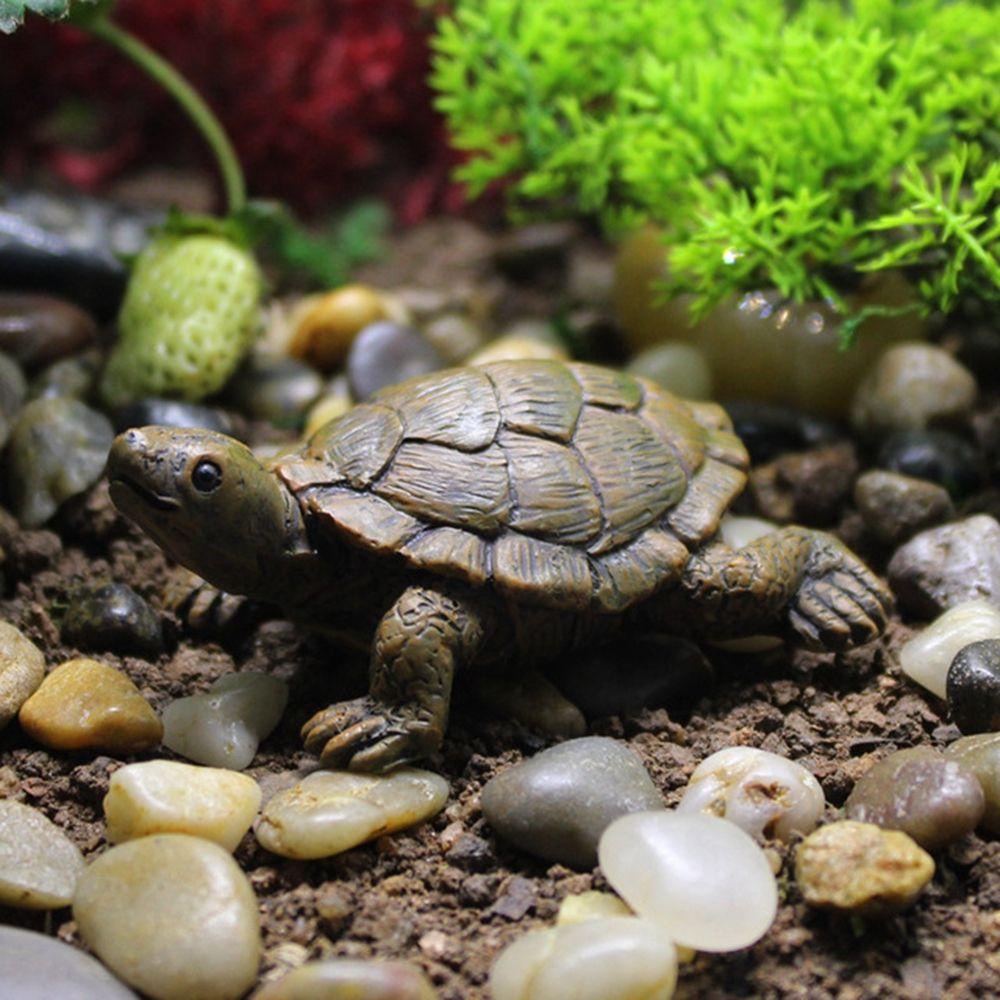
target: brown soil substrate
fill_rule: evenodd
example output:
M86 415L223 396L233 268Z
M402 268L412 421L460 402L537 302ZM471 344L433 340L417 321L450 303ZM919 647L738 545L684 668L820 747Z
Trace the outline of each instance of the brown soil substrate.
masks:
M426 970L444 998L485 998L488 968L501 947L527 930L550 923L563 896L603 885L600 874L544 864L498 843L481 816L477 793L495 771L545 745L538 737L517 724L493 718L472 701L458 704L443 752L429 764L449 778L453 793L444 813L422 827L376 841L323 862L295 862L268 855L249 834L235 853L259 897L266 947L263 977L310 959L335 955L410 959ZM672 805L697 762L712 752L734 744L757 746L799 760L817 774L834 815L858 776L878 757L903 746L943 746L956 736L939 706L924 698L899 672L891 655L909 630L895 621L885 640L839 658L781 651L757 658L712 654L720 679L689 703L592 721L590 731L622 739L638 753ZM729 956L700 956L682 974L680 996L979 998L995 994L999 975L1000 844L970 836L938 856L936 878L913 910L884 924L861 924L807 910L791 878L788 851L779 878L783 902L773 928L755 948ZM311 765L296 736L308 715L332 700L356 693L364 669L355 656L331 649L280 621L264 621L227 646L191 639L168 614L172 649L155 662L100 654L101 659L125 669L158 710L175 698L202 690L230 670L264 670L290 680L293 696L281 726L263 745L251 773L273 789L276 774ZM73 588L118 579L158 603L168 569L158 550L114 513L101 486L64 516L58 526L64 541L50 531L20 532L7 541L10 597L0 602L0 616L18 625L45 651L50 665L81 652L62 644L56 619ZM91 857L105 848L100 804L111 773L122 762L106 756L54 754L32 746L15 723L0 738L1 790L43 810ZM70 913L0 912L0 922L42 929L52 925L62 938L79 944Z

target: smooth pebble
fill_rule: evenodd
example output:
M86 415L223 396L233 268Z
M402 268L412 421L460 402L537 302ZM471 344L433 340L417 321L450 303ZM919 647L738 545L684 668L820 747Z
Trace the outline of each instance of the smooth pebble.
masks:
M45 659L40 649L9 622L0 621L0 730L6 727L17 714L24 702L36 691L45 676Z
M249 881L226 850L206 840L180 834L166 834L139 838L111 848L87 867L78 883L72 911L82 937L99 958L127 983L156 1000L235 1000L246 992L256 979L262 949L257 902Z
M954 506L948 493L940 484L883 470L869 470L856 480L854 488L854 500L867 529L880 541L886 544L898 545L918 532L948 520L954 515Z
M292 318L293 328L288 350L293 356L303 359L322 371L331 371L343 363L354 340L361 330L377 321L389 318L386 302L377 290L365 285L350 284L326 293L311 296L300 304Z
M917 616L932 617L965 602L982 599L1000 607L1000 523L990 515L978 514L963 520L921 532L896 551L888 565L887 574L891 588L904 608Z
M69 302L55 297L38 294L0 292L0 350L10 355L21 365L32 371L85 348L97 338L97 327L92 317L82 309Z
M115 427L117 432L154 425L182 428L205 429L233 436L236 426L232 416L221 408L177 400L149 397L123 407L115 413Z
M538 857L580 867L592 867L596 861L598 840L611 822L626 814L663 807L663 799L638 756L618 740L596 736L573 739L548 749L509 768L489 780L481 792L482 813L500 838Z
M44 369L32 380L29 393L31 398L55 397L59 396L87 400L93 391L103 363L103 353L97 349L90 349L79 354L68 357L55 362Z
M729 820L759 841L775 838L787 843L797 834L808 834L817 826L825 805L824 795L816 778L803 766L776 754L752 747L730 747L714 753L701 762L693 772L676 810L678 814L703 813Z
M636 917L617 916L532 931L516 940L500 954L490 973L490 989L493 1000L616 1000L669 1000L676 986L677 958L674 947L657 924Z
M114 435L113 427L108 418L75 399L60 397L36 399L22 409L11 429L6 460L6 479L12 510L22 524L29 527L39 526L49 519L64 501L83 492L96 482L102 474Z
M103 804L109 842L116 843L158 833L183 833L213 841L230 851L234 850L253 822L261 801L261 787L250 777L230 770L196 766L168 760L156 760L126 765L113 773Z
M420 375L427 374L443 367L444 360L435 348L415 328L390 321L381 321L365 327L353 340L346 361L346 370L352 397L359 401L365 401L381 388Z
M300 859L317 859L340 853L376 837L417 824L437 814L447 801L449 790L448 782L438 774L413 768L401 768L385 776L367 775L336 771L319 771L312 773L292 788L277 794L266 805L255 830L257 838L266 849L285 857Z
M939 347L917 342L904 342L893 346L884 352L858 387L851 404L851 422L859 433L870 438L877 438L891 431L909 429L922 429L933 423L957 421L968 415L975 401L977 392L976 380L968 369Z
M306 414L302 438L306 441L321 428L331 421L342 416L350 410L354 404L345 380L342 384L332 388L314 403Z
M732 548L739 549L764 536L778 530L779 526L773 522L761 518L746 516L727 514L722 517L719 525L718 534L719 539Z
M683 398L695 400L712 399L712 374L704 354L694 345L677 342L666 342L646 349L633 357L626 367L626 371L634 375L649 378L663 388Z
M296 427L301 423L304 413L323 391L324 379L314 367L294 357L255 351L245 360L224 389L224 397L235 409L251 418L265 420L282 427Z
M446 313L428 321L422 328L425 337L441 355L447 364L459 364L483 346L485 339L482 329L469 317L459 313Z
M987 639L963 647L951 662L946 679L946 691L950 716L964 735L1000 732L1000 639Z
M813 416L793 407L751 400L727 399L721 403L733 422L735 432L747 449L754 465L768 462L784 454L831 443L844 436L844 431L838 423Z
M137 996L90 955L49 935L13 927L0 926L0 978L4 1000L138 1000Z
M795 865L796 881L806 902L813 906L862 916L879 917L899 912L911 906L933 875L934 865L933 859L904 832L884 830L873 824L844 820L825 825L811 834L799 845Z
M501 361L524 360L545 360L566 361L570 359L567 349L554 332L546 324L546 328L509 332L489 342L465 360L467 365L481 365Z
M10 906L33 909L55 909L67 906L71 903L78 879L85 866L81 852L69 838L39 810L11 799L0 799L0 903Z
M974 773L959 762L947 758L929 747L917 747L895 752L874 765L858 780L845 804L845 818L905 832L924 849L935 850L944 847L973 830L981 819L984 809L983 791Z
M612 823L601 838L599 850L600 865L609 883L637 914L659 925L670 940L698 951L723 952L747 948L766 933L777 912L778 897L774 874L763 851L753 838L731 822L701 814L682 815L667 810L626 815ZM733 906L734 894L738 894L739 906Z
M985 807L981 824L982 828L996 835L1000 835L1000 733L987 733L960 738L946 748L944 753L947 758L958 762L973 772L979 781L984 794Z
M880 468L938 483L944 487L955 500L974 492L982 482L981 458L976 447L966 439L947 431L933 429L896 431L887 437L878 453L876 465Z
M87 588L69 594L67 609L61 625L61 635L66 643L79 648L142 656L154 660L163 650L163 632L160 618L147 601L126 584L112 583L94 588Z
M163 713L164 745L190 760L206 765L239 771L250 765L260 744L277 726L288 700L288 687L284 681L267 674L252 672L227 674L211 685L208 692L179 699L167 706Z
M923 630L904 643L899 652L900 667L907 676L942 699L946 699L946 679L949 668L955 656L965 646L984 639L1000 639L1000 609L982 599L956 605L937 618Z
M594 890L589 890L582 893L568 895L561 901L555 923L561 925L578 923L588 920L617 916L632 916L632 911L619 897L611 893Z
M346 958L334 958L321 961L307 963L293 970L280 979L264 986L252 995L252 1000L435 1000L436 995L424 972L410 963L399 961L370 961Z
M155 712L127 675L116 669L91 659L74 659L55 667L20 710L19 718L22 729L40 744L54 750L102 749L114 753L129 754L159 745L164 728Z
M529 728L545 735L564 739L582 736L586 729L586 721L579 707L561 693L548 677L536 671L526 670L517 675L489 674L479 679L476 687L478 698L495 713L513 718Z

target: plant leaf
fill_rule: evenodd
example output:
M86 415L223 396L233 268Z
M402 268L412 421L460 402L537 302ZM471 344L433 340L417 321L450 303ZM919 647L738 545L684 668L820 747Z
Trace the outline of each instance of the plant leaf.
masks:
M53 20L65 18L70 14L70 6L75 2L80 2L92 5L100 3L100 0L0 0L0 32L7 34L13 33L23 22L26 13L31 12Z

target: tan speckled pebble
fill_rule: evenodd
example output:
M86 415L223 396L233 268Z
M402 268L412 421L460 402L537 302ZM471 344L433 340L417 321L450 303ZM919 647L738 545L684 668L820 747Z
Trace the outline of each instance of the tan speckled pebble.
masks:
M159 744L163 731L159 718L132 682L123 672L91 659L75 659L57 666L22 707L18 718L24 731L42 745L55 750L97 749L124 754L151 748Z
M800 891L809 905L865 916L881 916L899 912L912 904L934 874L934 863L930 856L903 832L883 830L871 824L845 820L824 826L809 835L800 845L796 857L795 872Z
M434 1000L436 995L423 972L414 966L401 961L366 961L350 959L333 959L325 961L308 963L292 971L278 981L266 985L253 994L252 1000Z
M255 981L262 952L257 902L248 880L225 849L207 840L179 834L163 834L130 841L112 848L87 867L79 880L72 910L82 937L107 966L128 983L156 1000L234 1000L244 994Z
M262 790L254 779L231 770L195 766L173 761L157 760L127 765L113 773L104 803L108 840L113 843L157 833L184 833L214 841L229 851L233 851L252 823L260 804Z
M71 902L78 878L84 867L84 860L79 850L56 825L37 809L12 800L0 799L0 904L33 909L53 909L67 906Z
M659 926L637 917L617 916L533 931L516 940L501 953L490 973L490 987L493 1000L610 1000L667 1000L673 995L677 973L675 949Z
M41 684L45 673L45 661L42 652L16 628L8 622L0 621L0 731L14 718L23 704Z
M386 776L365 775L335 771L316 771L292 788L276 795L268 802L255 830L257 838L266 849L286 857L301 859L316 859L339 853L375 837L416 824L433 816L443 808L448 796L448 785L444 778L431 772L410 768L402 768Z

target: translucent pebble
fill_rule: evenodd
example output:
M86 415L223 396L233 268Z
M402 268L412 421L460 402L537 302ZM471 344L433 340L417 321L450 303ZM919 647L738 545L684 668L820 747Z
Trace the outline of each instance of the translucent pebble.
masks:
M632 374L647 377L669 391L685 399L700 400L710 399L712 395L712 380L711 371L703 353L693 345L674 341L656 345L636 354L625 369Z
M103 802L107 826L107 839L114 843L158 833L184 833L214 841L232 852L250 827L260 805L261 789L254 779L230 770L202 767L166 760L156 760L126 765L111 776L109 790Z
M757 539L773 532L778 529L778 525L770 521L755 517L727 514L721 519L718 531L718 537L727 545L736 549L744 547Z
M441 811L448 797L449 789L446 779L431 772L410 768L402 768L386 776L366 775L336 771L319 771L312 773L292 788L277 794L268 802L255 830L259 843L274 853L294 859L315 859L334 855L381 835L419 823Z
M599 848L600 865L608 881L638 915L658 924L672 941L700 951L723 952L748 947L766 933L775 916L778 901L775 880L765 854L753 838L731 822L700 814L681 815L667 810L623 816L610 825L602 837Z
M54 909L66 906L71 902L78 878L85 866L81 852L56 825L37 809L9 799L0 799L0 904L31 909Z
M965 646L984 639L1000 638L1000 609L983 600L974 600L954 606L936 619L925 629L913 637L901 647L899 654L900 667L909 677L943 700L946 696L946 680L949 667L956 654Z
M578 923L587 920L618 916L631 916L633 911L615 894L593 890L581 893L567 896L561 902L556 920L557 925Z
M227 851L204 839L177 834L144 837L113 847L89 865L81 875L73 902L73 914L83 939L105 964L130 985L156 1000L233 1000L244 995L255 980L261 956L261 942L257 902L248 880Z
M817 826L825 804L823 792L815 777L801 765L778 755L752 747L730 747L709 756L694 771L676 811L681 814L704 813L729 820L757 839L775 838L788 842L794 833L808 834Z
M279 980L268 984L253 994L252 1000L434 1000L436 995L425 974L416 966L400 961L373 961L345 958L335 958L327 960L307 963L293 970Z
M0 620L0 731L10 722L23 704L41 684L45 674L45 661L43 653L13 625Z
M493 1000L615 1000L669 1000L676 986L677 960L674 948L661 928L650 921L628 916L614 916L534 931L520 938L500 954L491 971L490 987Z
M180 699L168 706L163 713L164 745L196 763L242 771L252 762L260 742L268 736L278 723L287 703L288 691L285 681L262 673L244 672L224 676L214 683L207 693Z

